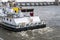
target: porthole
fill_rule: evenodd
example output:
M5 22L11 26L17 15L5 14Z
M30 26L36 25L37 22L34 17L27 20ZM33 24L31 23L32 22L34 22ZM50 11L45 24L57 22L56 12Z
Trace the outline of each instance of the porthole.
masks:
M10 21L11 23L11 18Z
M7 20L8 22L8 17Z

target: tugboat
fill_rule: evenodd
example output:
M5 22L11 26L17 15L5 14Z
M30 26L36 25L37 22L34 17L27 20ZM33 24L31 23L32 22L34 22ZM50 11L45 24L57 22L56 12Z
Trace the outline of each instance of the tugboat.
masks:
M16 6L12 7L8 7L2 8L0 10L0 16L1 20L0 24L3 28L13 31L17 32L22 31L35 29L42 28L46 27L46 26L45 22L41 20L39 16L34 16L34 9L32 8L24 8L20 7L20 8Z

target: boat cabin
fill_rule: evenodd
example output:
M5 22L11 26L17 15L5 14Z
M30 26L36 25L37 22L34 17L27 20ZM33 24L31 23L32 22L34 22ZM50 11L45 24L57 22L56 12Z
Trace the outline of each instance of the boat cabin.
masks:
M2 20L4 23L11 24L12 25L13 24L13 25L16 25L16 23L17 23L17 26L19 22L27 22L28 21L28 17L33 16L33 14L31 14L33 12L34 9L21 9L21 10L19 10L20 12L16 13L13 11L13 13L11 13L9 12L9 13L6 13L7 16L3 17L3 20ZM16 10L16 9L15 9ZM17 20L17 21L16 20ZM20 21L21 20L21 21ZM18 23L17 23L18 22Z

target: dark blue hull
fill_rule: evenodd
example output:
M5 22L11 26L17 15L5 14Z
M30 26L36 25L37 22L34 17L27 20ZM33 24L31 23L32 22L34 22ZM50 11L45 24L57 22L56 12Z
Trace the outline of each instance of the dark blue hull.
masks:
M35 26L28 27L20 28L14 28L6 26L7 25L0 24L0 26L4 28L5 29L12 31L17 32L23 31L30 30L41 28L45 28L46 26L46 24L39 25Z

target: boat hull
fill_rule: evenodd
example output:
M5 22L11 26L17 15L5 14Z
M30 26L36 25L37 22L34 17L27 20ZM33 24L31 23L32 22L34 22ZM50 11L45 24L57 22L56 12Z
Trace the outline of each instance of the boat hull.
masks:
M1 27L10 31L18 32L23 31L36 29L43 28L47 27L46 26L46 24L39 25L27 27L21 28L16 28L10 27L6 25L0 23L0 25Z

